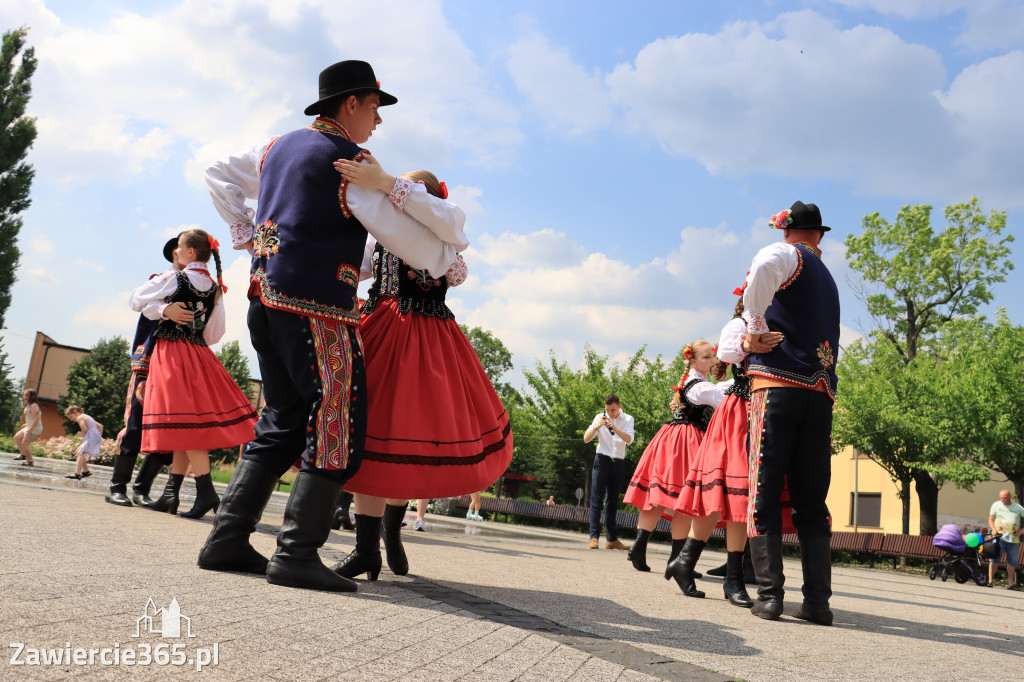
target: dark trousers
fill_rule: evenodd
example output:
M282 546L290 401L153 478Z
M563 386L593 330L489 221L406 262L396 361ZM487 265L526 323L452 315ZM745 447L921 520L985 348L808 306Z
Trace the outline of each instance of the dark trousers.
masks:
M606 541L614 541L618 539L616 518L619 501L625 475L625 461L621 459L614 459L606 455L596 454L594 459L592 475L590 518L590 537L597 539L600 535L602 506L605 511Z
M266 307L257 297L250 301L248 320L251 339L258 356L266 403L255 429L255 438L247 447L242 458L257 462L281 475L302 455L301 471L343 482L355 475L361 461L366 429L366 387L362 348L358 327L306 317Z
M780 499L784 487L787 483L793 511L792 519L800 537L827 536L831 534L830 517L826 502L831 473L831 450L832 402L826 394L808 389L787 387L763 389L753 392L750 404L750 484L752 513L748 515L748 536L782 534L782 507Z
M125 417L125 431L122 437L118 457L129 459L132 465L115 466L111 479L111 486L125 486L130 481L134 466L141 449L143 403L146 381L146 373L132 372L128 392ZM155 453L148 456L154 456L160 459L164 465L169 465L173 458L173 453Z

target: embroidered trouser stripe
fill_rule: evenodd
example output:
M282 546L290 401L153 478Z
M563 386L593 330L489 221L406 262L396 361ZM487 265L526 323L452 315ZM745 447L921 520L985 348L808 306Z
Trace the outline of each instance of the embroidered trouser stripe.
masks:
M802 388L772 388L756 390L750 397L750 506L748 510L748 536L782 533L783 490L787 485L793 508L793 524L801 536L830 535L830 519L826 501L831 475L831 442L832 402L825 393Z
M764 389L752 392L748 405L748 487L749 493L747 515L747 529L748 537L755 537L758 533L755 518L755 510L757 498L760 493L759 480L763 436L764 414L768 399L768 395L771 389Z
M258 299L251 299L248 319L251 339L258 355L266 405L256 426L256 436L243 457L258 462L282 474L301 456L301 470L343 482L355 475L361 461L366 425L366 391L361 342L357 326L325 321L269 308Z
M353 402L359 400L358 385L353 383L353 376L359 372L353 366L353 357L362 358L361 338L357 327L310 317L309 322L315 349L318 370L321 399L314 405L310 420L308 449L315 453L315 468L333 471L346 469L352 452L350 426Z

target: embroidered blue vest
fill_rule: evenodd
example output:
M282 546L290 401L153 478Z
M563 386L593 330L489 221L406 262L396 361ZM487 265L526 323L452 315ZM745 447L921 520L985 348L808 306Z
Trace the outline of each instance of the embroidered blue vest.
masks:
M817 252L803 243L794 244L799 256L797 271L776 293L765 314L768 330L783 332L784 341L767 354L751 354L748 358L747 374L751 376L763 376L806 388L823 387L834 401L837 382L835 370L838 353L840 309L837 285Z
M250 296L258 295L265 306L302 315L358 325L360 316L357 304L356 291L367 232L348 210L345 201L346 184L331 163L340 158L359 159L361 152L330 119L318 118L311 126L284 134L272 144L262 163L251 271Z
M151 356L155 340L154 334L160 321L150 319L140 314L132 347L131 360L131 370L143 376L147 375Z

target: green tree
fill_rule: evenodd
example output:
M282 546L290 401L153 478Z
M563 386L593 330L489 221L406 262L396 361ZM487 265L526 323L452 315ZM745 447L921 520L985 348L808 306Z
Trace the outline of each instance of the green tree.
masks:
M955 405L961 405L967 429L963 444L973 462L1002 473L1012 483L1018 500L1024 499L1024 402L1021 398L1024 362L1024 327L1012 325L1004 310L999 310L996 325L976 326L969 340L957 339L958 352L951 362L961 375L961 380L952 383Z
M660 356L652 360L644 356L645 347L637 350L624 365L610 364L607 356L601 356L588 345L584 352L584 368L573 372L565 362L557 362L553 355L545 363L537 362L534 370L524 372L529 390L527 398L533 426L531 456L550 491L560 499L573 499L575 488L582 487L588 495L595 443L584 443L582 437L599 411L603 409L605 397L611 392L618 395L626 412L635 418L634 442L627 447L627 458L633 465L638 460L652 437L670 417L668 403L671 398L670 388L676 384L682 371L682 350L671 364L666 364Z
M1003 281L1013 265L1009 258L1012 235L1003 235L1006 225L1005 212L991 211L987 216L974 196L967 202L947 206L944 212L946 226L940 233L931 228L931 205L903 206L892 224L876 212L863 218L863 233L848 235L845 242L849 267L861 276L854 293L864 302L876 325L871 338L888 344L903 365L912 366L922 351L929 350L936 359L945 351L934 346L945 326L956 320L976 316L981 305L992 302L992 285ZM871 455L893 461L898 457L921 457L907 461L920 501L921 533L932 533L936 527L938 491L948 474L966 482L972 469L950 453L951 461L937 461L937 454L948 450L935 442L927 451L871 451ZM915 409L912 404L900 402L890 407L906 415ZM882 357L876 344L869 355ZM850 390L850 382L844 382L840 392ZM903 400L906 396L896 394L895 399Z
M23 49L28 29L21 28L4 32L0 52L0 328L4 327L6 313L11 303L11 289L14 283L20 255L16 242L23 222L19 215L30 207L30 189L35 170L24 160L36 136L35 119L24 115L31 93L31 80L37 65L33 48ZM0 367L0 431L7 432L7 408L21 403L10 376L11 369L5 352ZM4 339L0 336L0 349Z
M492 333L479 327L469 328L465 325L459 325L474 349L485 372L498 393L507 404L516 392L509 384L499 380L513 368L512 355L503 342Z
M90 349L90 353L73 364L67 373L67 393L58 397L58 403L62 413L71 405L78 405L104 426L104 437L113 438L124 425L125 402L131 371L128 343L124 338L117 336L111 339L102 339ZM69 435L81 431L76 423L66 421L65 426Z
M247 359L242 352L238 340L233 340L222 345L220 351L216 353L217 357L243 393L252 402L256 399Z
M11 379L12 366L8 363L8 354L4 348L2 337L0 339L0 434L12 435L16 432L20 425L21 412L23 403L21 399L23 381L15 382Z
M922 488L915 483L923 476L934 483L936 493L947 481L968 490L977 482L988 478L989 472L970 456L973 425L968 414L957 403L957 382L949 381L950 366L954 364L948 355L919 354L913 362L905 363L889 343L881 339L869 344L859 340L845 348L837 370L842 390L838 393L833 424L833 439L836 448L850 446L869 456L887 471L899 488L898 494L902 503L902 533L909 533L911 483L920 496ZM919 533L935 534L935 520L921 514Z
M37 66L33 48L24 49L27 28L5 31L0 56L0 329L4 326L6 313L11 301L11 291L20 255L17 240L22 224L20 216L30 205L30 188L35 170L24 160L36 136L35 119L24 115L31 93L31 78Z
M253 388L247 359L242 352L238 340L223 343L216 355L236 384L251 403L255 400L255 392ZM223 448L210 451L210 457L213 462L230 463L237 461L239 454L239 448L233 447L231 448Z

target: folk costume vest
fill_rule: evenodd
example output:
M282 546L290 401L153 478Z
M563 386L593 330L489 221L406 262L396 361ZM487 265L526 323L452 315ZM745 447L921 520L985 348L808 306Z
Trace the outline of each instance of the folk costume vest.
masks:
M177 281L177 288L167 302L179 302L184 303L186 308L194 313L192 322L179 324L168 319L162 320L153 334L154 338L161 338L173 341L184 341L201 346L207 346L204 336L204 329L216 302L216 297L219 287L214 286L205 292L199 291L192 283L184 271L180 271L175 274Z
M837 383L836 364L838 351L840 306L837 287L832 276L820 257L820 251L806 244L794 244L800 261L793 276L779 288L765 314L766 324L771 331L782 332L784 341L767 354L751 354L748 358L747 375L762 376L797 386L812 389L821 386L834 402Z
M341 126L329 118L319 117L308 127L285 134L273 142L262 162L251 271L250 298L258 295L265 306L301 315L357 325L360 317L357 304L356 291L367 232L348 209L345 199L347 184L331 164L339 158L360 160L361 149L349 141Z
M391 296L397 297L399 313L405 314L412 311L414 315L433 317L443 320L454 319L454 315L444 302L448 286L446 277L434 278L424 271L415 269L377 243L371 259L374 278L362 311L366 316L376 309L380 297Z
M702 432L706 432L714 411L712 406L691 403L686 396L690 388L703 380L695 378L684 384L684 388L682 392L684 404L678 406L674 411L672 420L666 423L675 425L686 424L692 425Z

